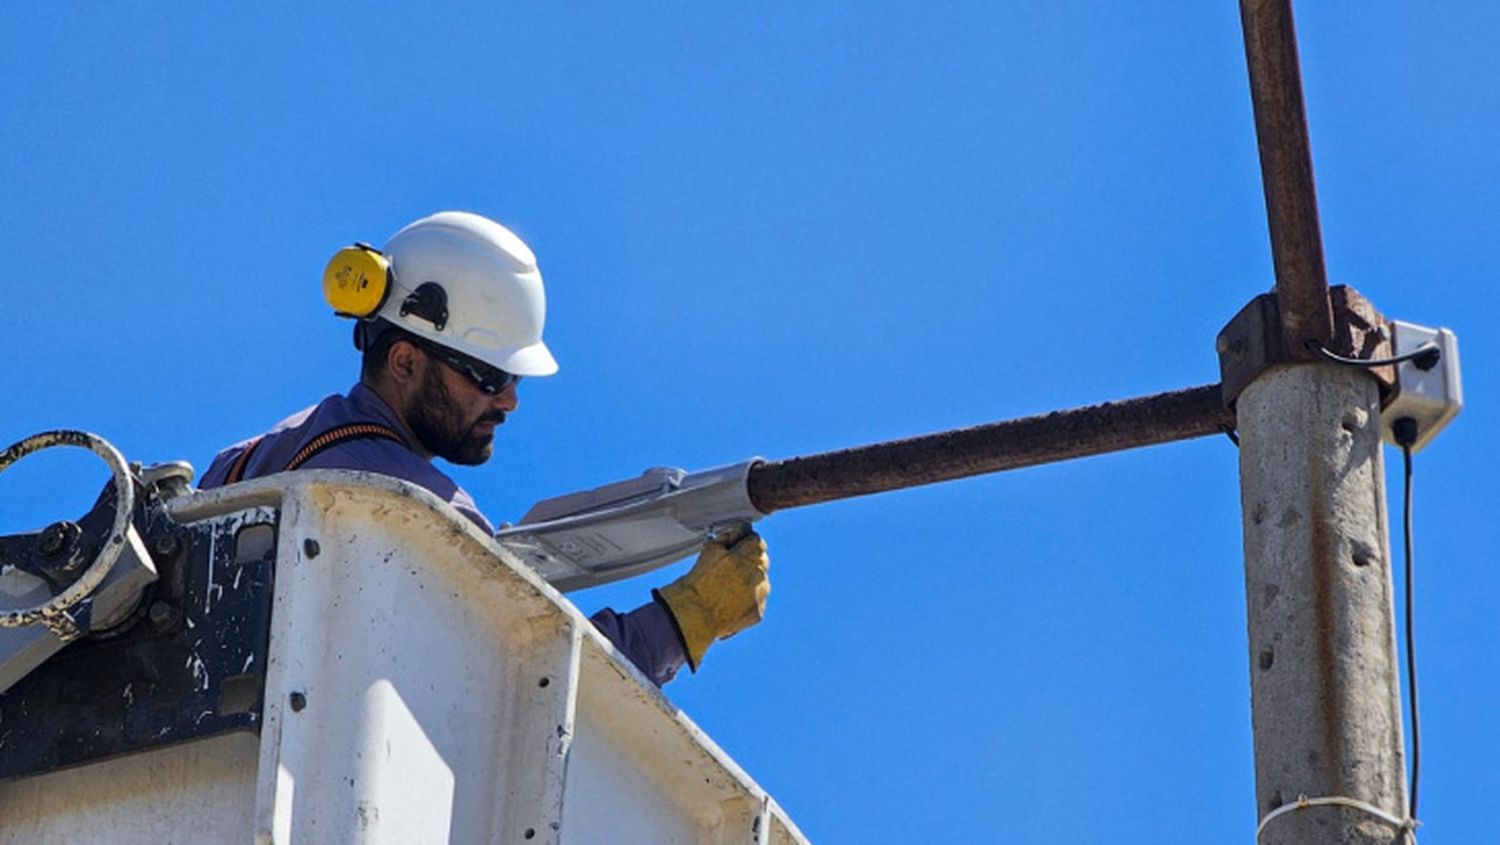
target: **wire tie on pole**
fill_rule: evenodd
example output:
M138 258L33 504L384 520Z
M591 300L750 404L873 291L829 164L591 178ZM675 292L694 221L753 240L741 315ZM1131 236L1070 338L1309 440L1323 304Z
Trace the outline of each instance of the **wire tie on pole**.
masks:
M1278 807L1265 815L1260 822L1256 831L1256 841L1258 842L1264 830L1273 819L1293 812L1318 806L1339 806L1357 809L1382 821L1406 833L1411 845L1416 845L1415 829L1421 823L1409 817L1402 819L1369 803L1355 799L1342 796L1331 796L1310 798L1304 794L1299 796L1295 802Z

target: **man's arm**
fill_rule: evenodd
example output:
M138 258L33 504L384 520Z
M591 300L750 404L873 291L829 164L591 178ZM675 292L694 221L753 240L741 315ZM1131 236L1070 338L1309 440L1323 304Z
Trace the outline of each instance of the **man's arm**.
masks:
M592 623L644 674L658 687L673 679L687 659L682 640L670 614L662 604L654 601L626 614L620 614L607 607L590 617Z
M594 615L591 620L632 662L658 686L672 679L685 662L696 672L710 644L758 623L763 617L770 589L768 553L763 538L752 532L729 543L716 540L706 542L694 567L682 577L653 593L655 601L622 616L607 608Z

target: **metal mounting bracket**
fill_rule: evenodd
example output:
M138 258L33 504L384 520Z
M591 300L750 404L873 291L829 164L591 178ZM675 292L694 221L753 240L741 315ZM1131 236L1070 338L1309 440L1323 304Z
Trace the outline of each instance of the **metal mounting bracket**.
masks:
M1240 393L1262 373L1273 366L1306 362L1306 357L1286 348L1276 295L1268 292L1252 299L1218 334L1216 344L1220 364L1222 397L1226 408L1233 410ZM1329 288L1334 325L1330 351L1347 357L1378 358L1391 356L1393 349L1386 320L1365 297L1352 287L1342 285ZM1389 401L1395 384L1395 367L1381 366L1367 370L1379 382L1383 404Z

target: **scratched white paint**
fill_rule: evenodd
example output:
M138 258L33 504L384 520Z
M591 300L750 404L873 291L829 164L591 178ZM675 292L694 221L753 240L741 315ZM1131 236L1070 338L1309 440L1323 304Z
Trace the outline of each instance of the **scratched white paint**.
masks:
M217 544L218 534L215 533L210 536L210 548L207 557L207 578L205 583L212 584L214 579L215 563L217 555ZM205 591L204 600L204 611L206 615L210 611L212 594L211 590Z
M806 841L783 811L733 761L618 655L569 602L434 496L406 484L363 473L309 471L194 494L171 505L178 521L218 518L280 501L276 580L261 732L201 741L0 785L0 843L49 841L244 842L277 845L305 842L678 843L785 845ZM305 555L304 540L318 541L316 558ZM209 682L195 653L188 666Z

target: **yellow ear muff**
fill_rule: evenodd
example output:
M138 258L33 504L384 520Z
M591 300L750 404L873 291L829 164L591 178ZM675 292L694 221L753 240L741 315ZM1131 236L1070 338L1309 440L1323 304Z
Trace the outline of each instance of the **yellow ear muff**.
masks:
M377 250L365 244L355 244L336 253L326 267L323 278L323 290L325 299L338 315L355 318L365 318L373 316L385 301L391 287L391 274L389 261Z

